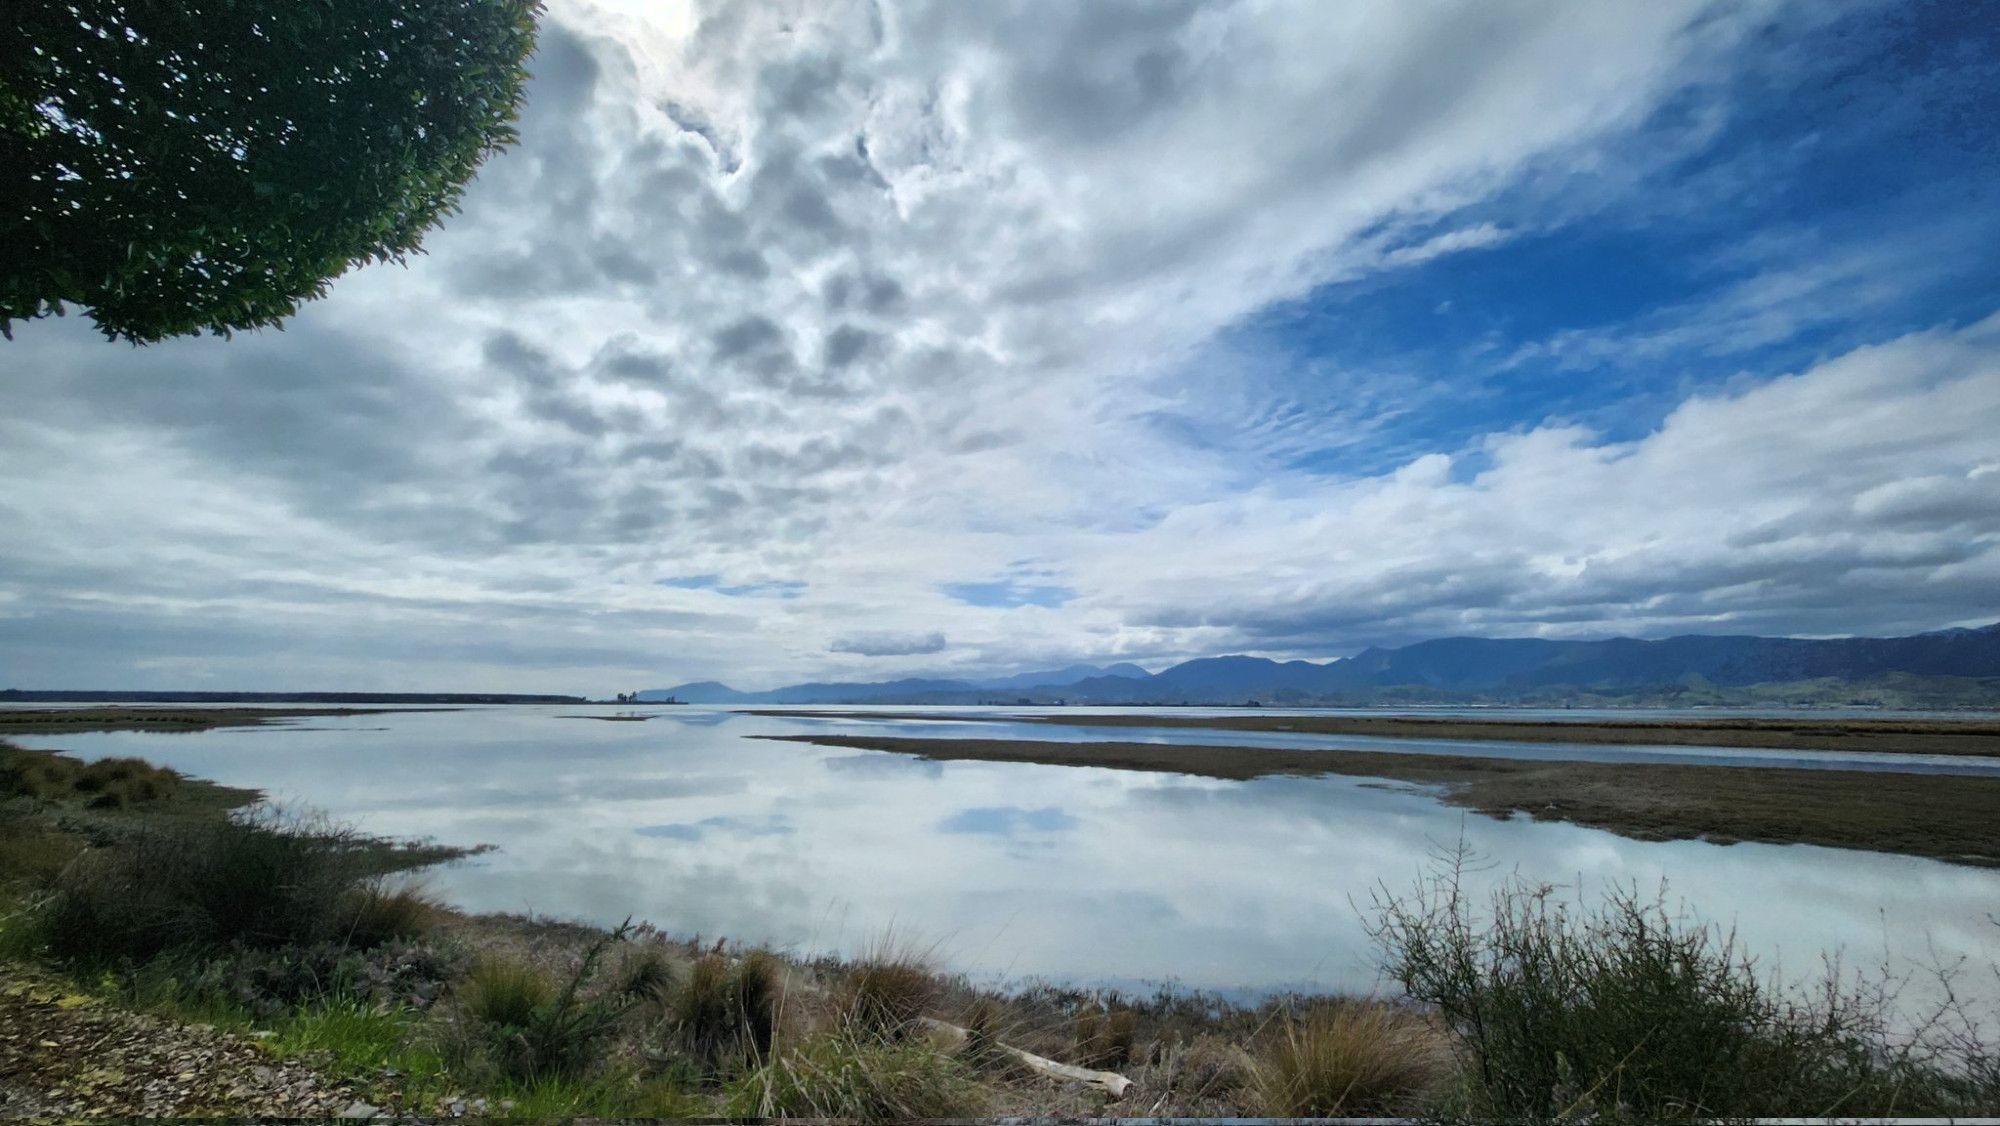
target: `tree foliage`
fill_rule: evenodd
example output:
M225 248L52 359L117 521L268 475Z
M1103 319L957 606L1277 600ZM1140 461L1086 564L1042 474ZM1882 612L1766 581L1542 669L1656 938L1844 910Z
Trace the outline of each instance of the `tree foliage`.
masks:
M106 336L144 343L172 336L275 326L353 265L404 259L439 218L455 211L465 185L487 155L512 142L540 8L539 0L22 0L0 24L0 329L74 305L86 309Z

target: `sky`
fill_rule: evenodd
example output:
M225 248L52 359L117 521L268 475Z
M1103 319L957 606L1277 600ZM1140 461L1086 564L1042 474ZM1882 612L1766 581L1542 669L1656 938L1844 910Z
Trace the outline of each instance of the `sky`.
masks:
M1506 4L1241 0L714 3L552 0L516 147L490 161L421 258L352 271L279 331L133 347L104 341L81 315L24 325L0 352L0 687L614 692L712 678L750 689L809 679L1006 673L1079 661L1166 664L1225 652L1320 660L1435 636L1890 635L2000 620L2000 4L1535 0Z

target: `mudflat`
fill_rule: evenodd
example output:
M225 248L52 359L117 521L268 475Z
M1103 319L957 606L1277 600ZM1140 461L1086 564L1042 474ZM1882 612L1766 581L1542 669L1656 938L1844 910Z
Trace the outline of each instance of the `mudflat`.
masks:
M1927 774L1668 764L1618 764L1366 751L1326 751L1142 743L940 739L826 734L770 736L764 738L899 753L929 759L1028 763L1173 773L1238 780L1277 775L1370 777L1439 787L1442 801L1504 820L1521 813L1538 820L1571 822L1642 840L1697 839L1819 845L1920 856L1978 866L2000 866L2000 779Z
M1772 749L2000 756L2000 723L1987 716L1967 719L1702 717L1698 718L1567 721L1464 717L1317 715L1248 715L1184 716L1153 714L1072 714L1044 716L950 715L954 721L1025 722L1084 727L1190 728L1424 739L1727 747ZM798 709L750 711L765 716L872 719L939 719L938 713L874 712L829 713Z
M411 709L331 707L267 708L196 707L163 706L153 707L113 707L29 709L0 708L0 735L58 734L122 730L168 732L196 731L228 726L251 726L290 718L367 715Z

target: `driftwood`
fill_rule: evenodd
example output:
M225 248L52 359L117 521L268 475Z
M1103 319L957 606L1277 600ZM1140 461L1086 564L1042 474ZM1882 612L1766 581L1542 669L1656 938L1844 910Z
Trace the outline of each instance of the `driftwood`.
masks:
M1083 1083L1105 1091L1113 1100L1122 1099L1134 1082L1119 1073L1085 1068L1048 1059L1014 1046L996 1042L994 1046L1030 1069L1053 1078ZM933 1018L921 1018L923 1024L937 1034L947 1047L956 1048L964 1044L971 1034L965 1028Z

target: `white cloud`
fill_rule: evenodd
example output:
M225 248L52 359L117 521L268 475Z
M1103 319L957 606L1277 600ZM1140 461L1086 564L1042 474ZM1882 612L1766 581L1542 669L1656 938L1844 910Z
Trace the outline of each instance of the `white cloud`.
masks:
M1670 93L1720 71L1773 5L1535 3L1499 6L1272 4L556 5L518 149L488 166L459 216L410 267L358 271L282 333L124 350L73 322L31 325L4 353L11 404L0 424L0 518L34 533L0 542L1 681L158 685L192 673L247 686L476 687L594 691L722 673L755 684L806 676L1261 648L1324 655L1366 638L1450 629L1665 628L1738 621L1781 627L1927 625L1959 614L1991 572L1992 518L1969 486L1968 424L1991 412L1990 331L1918 335L1731 398L1694 399L1644 442L1606 445L1574 429L1492 435L1470 480L1440 450L1380 479L1312 478L1162 429L1160 415L1245 416L1267 450L1354 440L1347 418L1268 415L1227 376L1191 386L1180 367L1234 320L1309 286L1499 244L1510 232L1453 216L1555 162L1586 167ZM1075 594L1059 605L972 607L941 588L1025 573ZM1327 372L1392 406L1395 379ZM660 584L710 574L718 590Z

